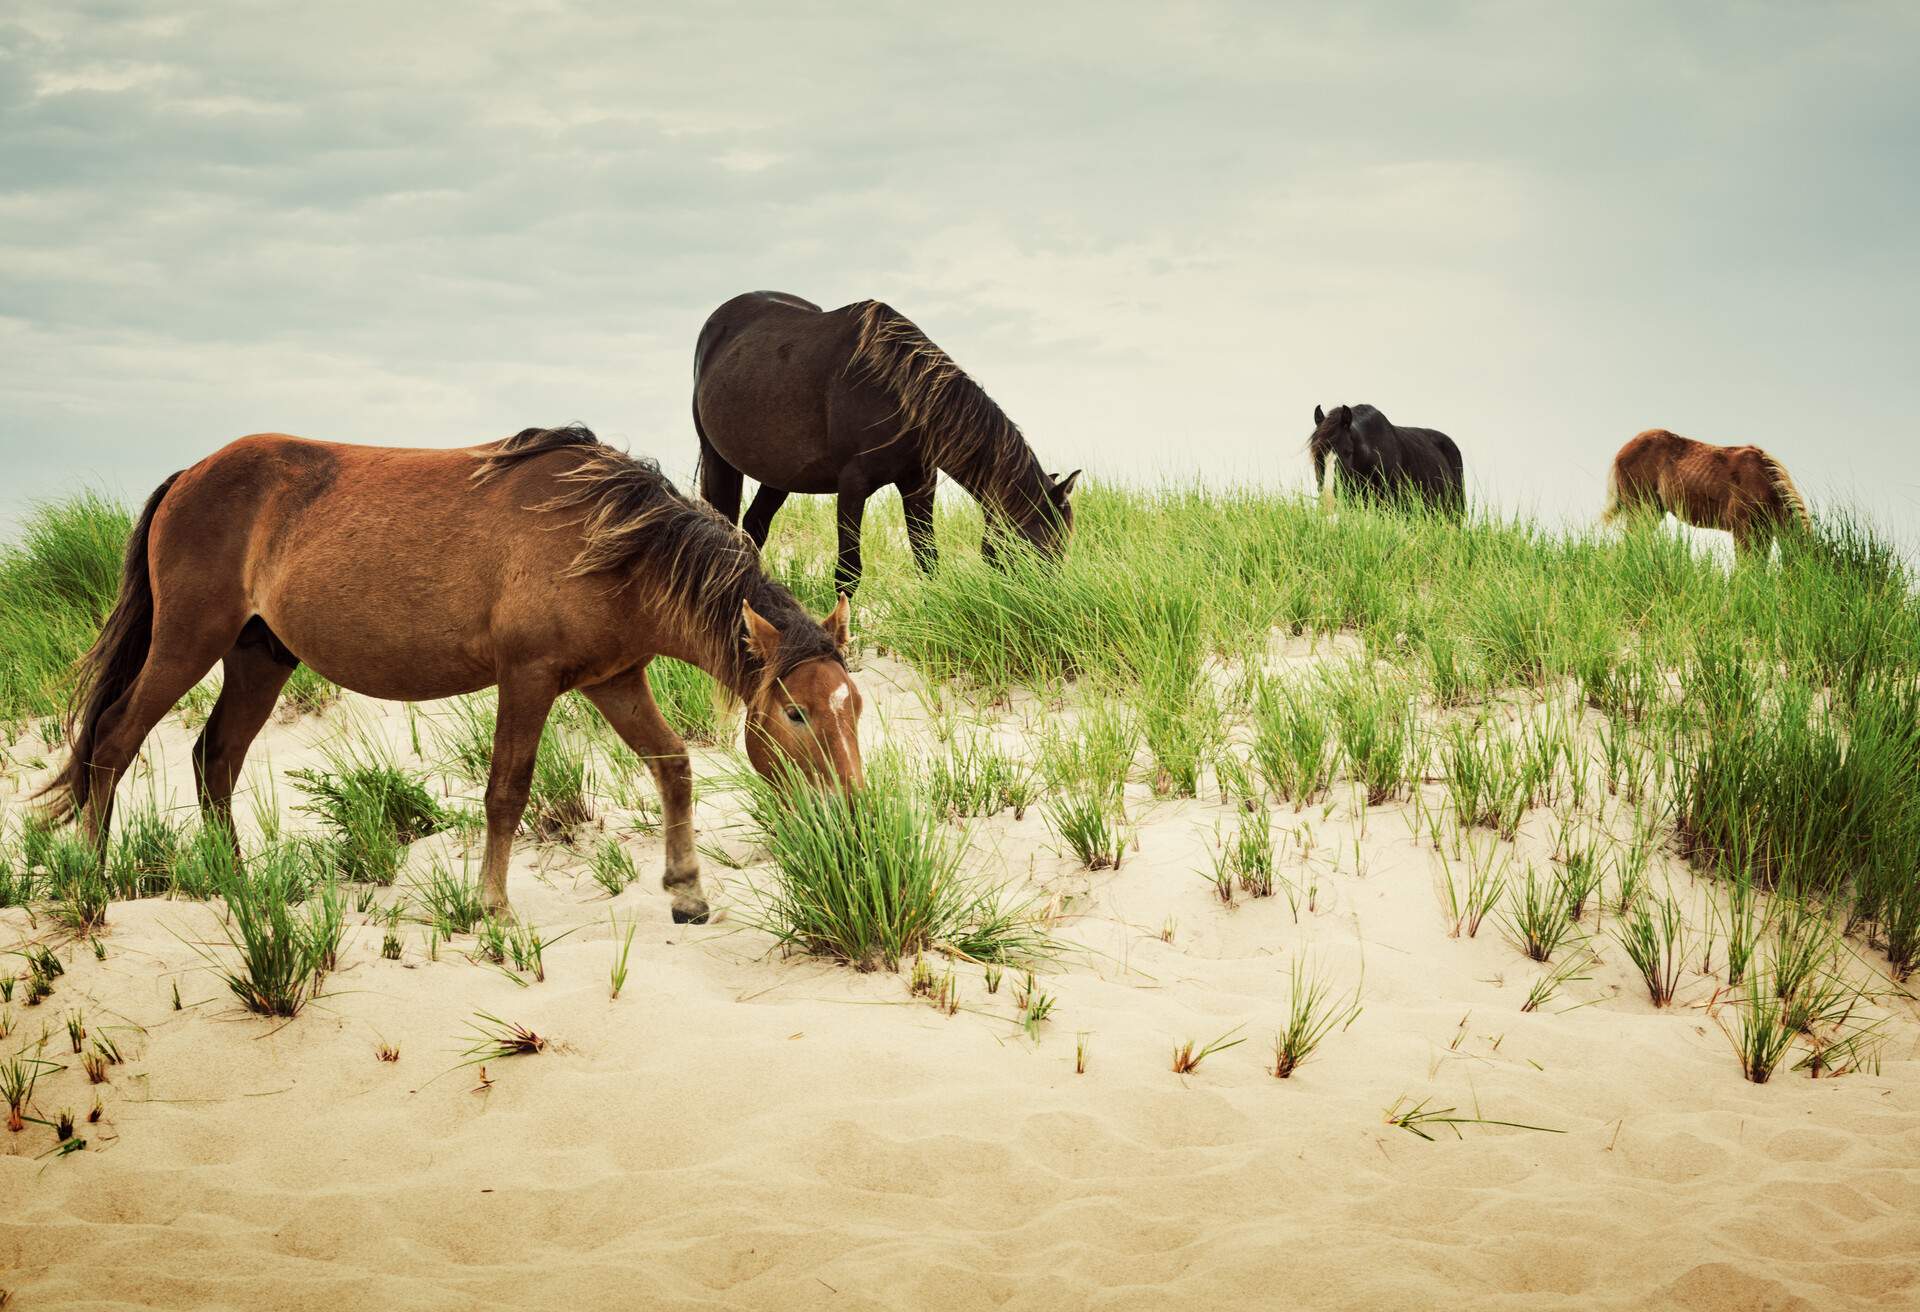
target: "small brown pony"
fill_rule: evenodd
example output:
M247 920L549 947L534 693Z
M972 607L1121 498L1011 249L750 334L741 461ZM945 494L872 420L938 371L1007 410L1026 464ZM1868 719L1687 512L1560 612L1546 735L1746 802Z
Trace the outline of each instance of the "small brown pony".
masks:
M1738 554L1766 557L1777 534L1790 525L1811 529L1811 517L1802 495L1780 462L1756 446L1723 447L1682 437L1662 428L1640 432L1619 450L1610 468L1608 502L1603 518L1608 521L1637 512L1672 513L1685 524L1731 532Z
M242 438L166 481L150 496L130 539L117 603L85 658L68 731L72 757L48 787L54 819L83 816L87 834L104 849L116 785L151 729L219 661L225 669L220 694L192 754L202 809L231 825L231 796L245 756L293 669L303 661L340 686L374 697L414 702L499 686L498 715L487 791L482 900L489 913L508 914L506 871L545 720L559 695L578 689L654 772L664 810L667 888L677 923L705 920L692 824L690 759L651 697L645 667L658 654L700 666L746 705L748 755L761 774L854 791L864 783L856 729L863 702L844 665L847 601L818 623L761 570L757 552L735 527L680 495L654 464L601 445L586 428L530 429L504 441L455 451L364 447L265 434Z

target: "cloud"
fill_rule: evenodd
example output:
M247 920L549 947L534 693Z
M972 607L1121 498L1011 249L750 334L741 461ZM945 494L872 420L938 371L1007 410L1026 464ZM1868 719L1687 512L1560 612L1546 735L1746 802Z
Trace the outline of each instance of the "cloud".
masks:
M712 306L748 287L786 288L827 304L880 295L915 316L1006 404L1053 465L1115 474L1304 479L1298 448L1313 403L1360 399L1456 434L1482 497L1585 516L1613 447L1647 424L1777 449L1812 491L1859 491L1886 515L1910 517L1920 493L1904 434L1916 401L1906 269L1915 267L1916 15L1909 9L1562 7L993 6L934 11L878 6L355 5L279 9L197 2L155 17L141 5L26 5L0 35L0 457L17 476L0 502L59 491L81 469L118 477L133 494L230 436L267 427L361 440L455 443L580 418L684 469L692 463L687 404L692 339Z

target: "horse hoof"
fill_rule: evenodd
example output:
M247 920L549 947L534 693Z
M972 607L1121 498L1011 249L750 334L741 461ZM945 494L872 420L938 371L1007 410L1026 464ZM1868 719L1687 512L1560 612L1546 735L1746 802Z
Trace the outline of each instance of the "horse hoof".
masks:
M703 903L692 907L673 906L671 914L673 922L677 924L704 924L708 922L709 910Z

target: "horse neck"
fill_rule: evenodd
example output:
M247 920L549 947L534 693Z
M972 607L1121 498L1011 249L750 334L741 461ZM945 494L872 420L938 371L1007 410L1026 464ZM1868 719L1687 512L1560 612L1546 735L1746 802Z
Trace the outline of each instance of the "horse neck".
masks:
M741 600L752 596L756 580L748 580L745 587L725 587L726 601L708 604L679 589L648 589L637 576L629 586L628 596L647 612L644 624L646 655L670 657L703 670L731 695L745 703L757 689L760 675L745 647L741 627Z
M950 454L938 466L989 511L1022 525L1028 522L1046 507L1051 489L1045 473L1025 440L1009 425L1003 433L973 445L971 450Z

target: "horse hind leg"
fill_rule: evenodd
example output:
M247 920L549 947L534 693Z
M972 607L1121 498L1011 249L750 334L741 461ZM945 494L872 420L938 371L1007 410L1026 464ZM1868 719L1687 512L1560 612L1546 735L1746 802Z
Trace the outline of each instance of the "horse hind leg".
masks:
M204 818L223 824L230 838L234 835L230 802L251 744L269 719L283 687L299 664L257 616L244 626L238 639L223 658L222 689L193 752L196 789Z
M700 425L696 404L694 420L699 439L699 456L697 478L701 497L730 523L738 524L740 518L743 477L742 472L724 459L707 439Z
M789 496L786 491L761 483L742 521L742 528L757 549L765 546L773 518Z
M242 623L209 625L199 615L188 621L157 614L146 659L128 691L103 713L95 730L90 765L91 779L82 827L89 839L104 851L113 805L115 789L152 729L210 670L235 641Z

